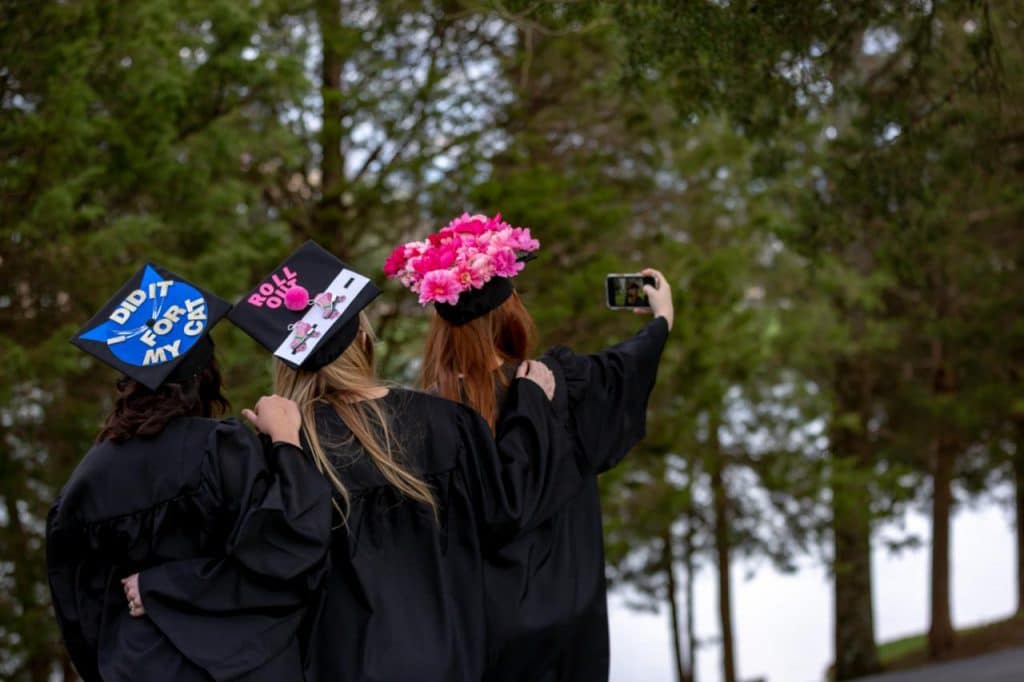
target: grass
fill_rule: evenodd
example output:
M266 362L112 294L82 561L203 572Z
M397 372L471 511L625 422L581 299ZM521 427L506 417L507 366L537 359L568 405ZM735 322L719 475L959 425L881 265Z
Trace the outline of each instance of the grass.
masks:
M923 634L906 637L879 644L878 649L878 654L880 662L886 669L893 661L897 661L909 655L919 652L925 652L927 645L927 637Z
M1004 620L990 622L956 631L954 650L938 659L930 659L927 654L927 634L914 635L878 644L878 657L884 672L909 669L937 662L971 657L1010 648L1024 647L1024 615L1016 615ZM830 682L834 681L834 670L831 664L826 672L825 679Z
M950 660L971 657L1008 648L1024 646L1024 617L1014 616L1007 619L983 624L957 631L953 650L939 660ZM927 657L927 636L922 634L903 638L880 644L878 648L880 662L885 670L900 670L927 664L935 661Z

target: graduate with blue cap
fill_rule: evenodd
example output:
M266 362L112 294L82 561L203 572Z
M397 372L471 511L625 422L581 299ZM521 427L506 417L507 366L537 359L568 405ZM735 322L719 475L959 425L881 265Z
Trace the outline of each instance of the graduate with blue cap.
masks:
M143 680L296 680L302 676L297 631L309 599L323 578L330 528L330 488L299 446L300 415L292 402L265 396L247 416L264 434L261 438L237 421L213 418L226 406L209 331L232 308L228 303L156 264L145 264L97 313L71 341L80 349L121 372L113 407L95 443L75 470L50 510L46 530L47 568L54 609L72 663L84 681Z

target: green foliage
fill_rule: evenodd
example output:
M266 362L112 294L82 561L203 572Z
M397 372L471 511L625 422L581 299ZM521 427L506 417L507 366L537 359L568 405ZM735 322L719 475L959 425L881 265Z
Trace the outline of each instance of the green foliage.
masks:
M235 2L108 4L98 3L8 3L2 25L3 105L0 109L0 147L3 157L0 258L0 326L4 347L0 383L4 386L0 417L3 446L0 486L4 594L0 620L0 670L6 678L45 679L61 651L46 596L41 531L48 505L94 436L112 396L113 374L75 351L67 342L78 327L142 262L150 258L231 297L243 286L257 250L273 245L272 259L279 257L292 239L263 202L264 185L252 178L242 157L264 164L289 152L276 111L294 104L306 80L288 51L277 55L280 70L244 58L251 40L277 40L284 33L276 4L239 8ZM226 349L227 368L253 364L260 355L250 346Z

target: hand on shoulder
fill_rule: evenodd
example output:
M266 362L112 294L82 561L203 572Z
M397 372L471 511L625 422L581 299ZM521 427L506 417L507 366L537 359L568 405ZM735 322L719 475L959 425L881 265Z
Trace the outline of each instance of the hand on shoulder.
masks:
M292 400L276 395L260 397L253 409L242 409L242 414L258 430L266 434L275 442L286 442L301 448L301 443L299 434L301 427L301 415L297 405Z
M555 379L554 375L548 367L542 362L535 360L526 360L517 368L516 377L526 379L534 382L542 389L549 400L552 400L555 392Z

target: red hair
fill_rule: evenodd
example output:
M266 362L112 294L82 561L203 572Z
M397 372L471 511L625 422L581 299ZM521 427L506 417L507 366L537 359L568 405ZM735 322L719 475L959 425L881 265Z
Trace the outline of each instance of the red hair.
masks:
M529 358L537 337L535 322L514 290L510 297L494 310L463 325L454 325L435 314L426 338L421 382L423 387L445 398L466 404L485 418L493 431L499 408L497 400L498 387L508 386L508 379L496 362L518 364Z

